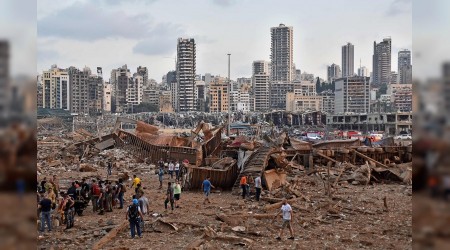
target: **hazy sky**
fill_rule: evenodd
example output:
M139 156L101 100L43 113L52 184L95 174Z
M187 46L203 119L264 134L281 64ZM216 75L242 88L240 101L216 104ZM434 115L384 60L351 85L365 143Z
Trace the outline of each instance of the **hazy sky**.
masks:
M392 37L392 70L397 70L397 53L401 48L412 49L412 15L411 0L342 0L338 1L322 0L301 1L297 0L163 0L67 0L63 1L39 0L37 8L38 26L38 73L56 63L60 67L76 66L81 68L87 66L93 69L98 66L103 67L105 79L109 79L110 70L126 63L134 73L138 65L149 67L149 77L161 81L161 76L174 68L177 37L194 37L197 45L197 74L211 73L225 76L227 72L227 53L231 53L231 78L250 77L253 60L270 60L270 28L283 23L294 28L294 62L297 68L326 79L326 66L332 63L341 64L341 46L349 42L355 44L355 72L361 59L362 65L372 69L373 41L379 42L385 37Z

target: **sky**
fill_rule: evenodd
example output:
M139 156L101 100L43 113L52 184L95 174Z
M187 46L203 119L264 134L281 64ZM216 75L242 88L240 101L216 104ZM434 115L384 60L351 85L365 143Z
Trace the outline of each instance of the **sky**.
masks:
M252 62L256 60L270 60L270 27L277 27L281 23L293 27L294 37L293 41L294 61L296 68L326 79L326 66L335 63L341 66L341 46L350 41L355 47L355 72L360 64L372 70L373 41L381 42L384 37L392 37L392 70L397 71L397 52L402 49L412 50L412 13L411 0L342 0L338 1L320 0L177 0L67 0L63 1L39 0L37 8L37 72L41 73L55 63L62 68L73 66L81 68L88 66L93 70L97 67L102 67L104 77L108 81L111 70L127 64L133 73L139 65L146 66L149 70L149 77L160 82L163 75L175 68L177 38L195 38L197 53L197 74L227 75L227 53L231 53L231 78L250 77L252 70Z

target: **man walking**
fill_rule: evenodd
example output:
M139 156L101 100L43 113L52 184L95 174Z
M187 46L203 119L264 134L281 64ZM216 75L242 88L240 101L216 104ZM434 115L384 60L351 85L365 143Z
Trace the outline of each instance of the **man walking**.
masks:
M178 180L176 180L176 181L173 188L174 190L174 204L176 208L179 208L178 201L180 200L181 190L181 186Z
M173 161L171 161L168 166L169 176L170 174L170 179L174 179L173 178L174 165Z
M109 161L107 163L107 176L111 176L112 174L112 163L113 162Z
M136 230L138 235L141 239L142 235L141 237L140 219L143 220L143 216L139 206L139 202L137 199L133 199L133 203L128 208L126 214L126 220L128 220L130 224L130 228L131 238L135 237Z
M259 176L257 176L254 181L255 183L256 197L256 201L259 201L260 199L261 190L262 186L261 181L261 177Z
M160 184L159 189L163 188L162 187L163 179L164 171L162 167L160 166L158 173L158 176Z
M283 235L284 229L285 227L289 227L290 235L290 236L288 239L294 240L295 239L293 233L292 225L291 222L293 218L293 215L291 206L288 204L286 199L283 199L283 204L279 212L277 213L272 221L273 224L273 222L280 213L282 213L283 217L283 219L282 228L280 229L279 236L275 239L280 240L281 240Z
M41 210L40 220L41 224L40 231L42 233L44 233L45 229L45 223L47 223L48 232L51 232L52 228L51 219L51 210L52 202L49 198L45 196L45 192L41 194L42 199L40 201L37 208Z
M91 199L94 213L98 211L98 203L99 197L101 193L100 186L99 188L98 184L97 184L95 179L92 180L91 191Z
M166 198L164 203L165 207L165 210L167 210L167 205L170 201L172 212L174 209L174 193L173 188L171 182L168 182L168 187L166 193Z
M137 193L138 188L138 184L142 183L141 182L140 177L139 179L135 173L133 176L133 181L131 187L135 189L135 193Z
M176 161L174 168L175 172L176 180L179 180L180 176L179 177L180 173L180 166L179 161Z
M124 184L123 186L123 181L120 177L118 187L118 192L117 190L118 194L119 204L120 204L119 209L123 209L123 205L124 199L123 199L125 191L126 193L126 188Z
M210 178L209 176L203 181L202 186L202 188L204 192L205 198L205 199L203 203L204 205L206 202L211 203L209 199L209 195L210 195L211 188L215 188L211 183L209 180Z
M240 185L242 189L242 197L244 200L247 192L247 178L244 174L241 178L240 183Z

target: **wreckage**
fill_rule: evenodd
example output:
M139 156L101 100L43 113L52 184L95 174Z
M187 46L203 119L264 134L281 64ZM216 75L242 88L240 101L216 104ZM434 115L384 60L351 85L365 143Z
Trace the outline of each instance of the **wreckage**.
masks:
M112 133L75 144L80 155L84 155L90 150L94 148L99 151L111 148L121 148L131 153L135 157L148 164L154 164L161 159L165 161L173 160L182 162L187 169L187 176L183 184L186 189L199 189L202 182L208 175L218 188L238 190L240 177L244 175L254 178L258 176L263 176L263 184L269 191L287 185L286 176L294 170L299 171L314 170L314 174L325 175L321 169L325 171L329 178L338 178L334 181L350 181L355 184L367 184L372 181L379 182L383 180L406 182L411 182L411 176L412 146L397 146L390 140L371 146L364 146L359 139L347 140L332 140L313 144L289 137L286 132L279 133L257 134L250 139L245 136L223 137L224 126L213 127L207 123L201 122L188 134L162 134L158 127L139 121L118 117ZM134 125L134 131L121 129L123 123ZM328 166L328 170L324 170L323 166Z

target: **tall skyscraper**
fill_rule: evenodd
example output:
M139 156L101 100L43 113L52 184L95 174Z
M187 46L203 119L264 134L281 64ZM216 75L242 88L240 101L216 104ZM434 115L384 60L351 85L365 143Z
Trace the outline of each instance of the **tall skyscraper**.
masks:
M117 69L112 69L111 74L110 82L112 89L112 112L121 113L127 111L127 106L126 93L129 82L131 78L131 73L129 69L126 64L121 67Z
M374 42L373 65L373 85L385 85L389 84L390 80L391 66L391 38L385 38L382 42L378 43Z
M350 43L345 44L347 45L342 46L342 76L344 77L349 76L353 76L354 74L354 45Z
M406 84L411 84L412 78L411 54L411 51L405 49L398 52L398 69L399 83Z
M277 27L272 27L271 30L271 80L274 81L291 82L293 79L293 42L293 28L281 24Z
M179 37L177 47L177 80L178 102L176 109L177 112L194 111L196 107L195 94L196 61L196 47L195 42L193 38L184 39Z
M88 79L91 74L90 68L85 68L81 70L74 67L69 67L68 71L69 77L69 81L71 85L71 102L70 109L71 107L71 112L75 113L84 114L89 114L89 81Z
M257 111L267 111L269 110L269 106L270 84L270 78L269 74L265 73L261 74L257 74L253 76L254 80L253 92L254 100L254 110Z
M327 67L327 79L329 83L333 82L334 80L339 78L342 77L342 73L340 68L339 65L337 65L333 63L333 64Z
M69 75L67 70L58 68L57 65L52 65L51 70L43 71L42 78L43 85L42 100L42 107L45 108L57 109L72 110L71 104L72 96L72 90L73 88L69 80Z

